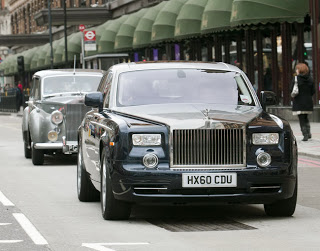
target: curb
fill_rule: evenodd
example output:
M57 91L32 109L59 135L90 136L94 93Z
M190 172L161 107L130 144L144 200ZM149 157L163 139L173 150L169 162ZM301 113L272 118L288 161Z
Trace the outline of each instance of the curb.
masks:
M320 155L318 154L309 153L305 152L299 152L298 150L298 158L300 156L304 156L313 158L317 158L320 159Z

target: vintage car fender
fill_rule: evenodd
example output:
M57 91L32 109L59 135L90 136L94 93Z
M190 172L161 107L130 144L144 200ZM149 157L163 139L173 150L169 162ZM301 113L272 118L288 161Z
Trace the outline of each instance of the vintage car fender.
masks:
M23 113L22 126L22 130L23 138L24 142L28 142L28 132L29 128L28 123L29 113L30 109L28 105L24 110Z
M29 128L31 139L33 143L43 143L48 141L47 135L49 131L53 129L54 125L50 122L50 114L49 114L38 108L34 108L29 115Z

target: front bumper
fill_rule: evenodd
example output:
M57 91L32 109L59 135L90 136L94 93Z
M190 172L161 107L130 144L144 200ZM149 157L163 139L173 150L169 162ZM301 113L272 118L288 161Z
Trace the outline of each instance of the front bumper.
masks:
M206 203L204 204L214 203L218 204L225 203L265 204L292 197L296 183L297 178L295 174L290 174L286 171L282 169L263 169L225 170L187 171L190 173L226 172L237 173L237 187L223 188L182 188L182 173L187 173L183 171L168 170L164 171L160 170L155 171L128 171L117 167L114 168L111 177L114 194L116 199L134 203L148 204L151 203Z
M57 142L39 143L34 143L33 145L35 149L50 150L62 150L63 153L68 154L77 153L78 151L78 142L76 141L68 141L64 142Z

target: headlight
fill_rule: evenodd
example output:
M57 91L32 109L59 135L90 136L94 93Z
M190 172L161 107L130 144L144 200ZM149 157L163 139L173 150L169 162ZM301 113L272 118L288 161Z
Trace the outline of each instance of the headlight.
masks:
M132 138L133 145L146 146L152 146L161 145L161 134L134 134L133 133Z
M48 134L48 140L53 142L57 140L58 139L58 135L56 131L50 131Z
M60 125L58 124L62 123L63 119L63 114L59 111L55 110L57 111L53 111L51 115L51 122L56 125Z
M254 145L271 145L278 144L279 140L279 134L277 133L254 133L252 136L252 141Z

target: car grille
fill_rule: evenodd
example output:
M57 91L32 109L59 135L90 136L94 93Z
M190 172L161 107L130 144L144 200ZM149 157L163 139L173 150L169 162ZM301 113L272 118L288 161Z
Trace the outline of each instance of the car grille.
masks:
M173 167L200 166L222 166L231 165L235 166L244 165L244 129L233 128L231 129L206 129L184 130L173 130Z
M77 131L83 119L85 114L91 109L83 104L67 104L66 109L66 132L67 130L66 136L66 140L69 141L77 141Z

